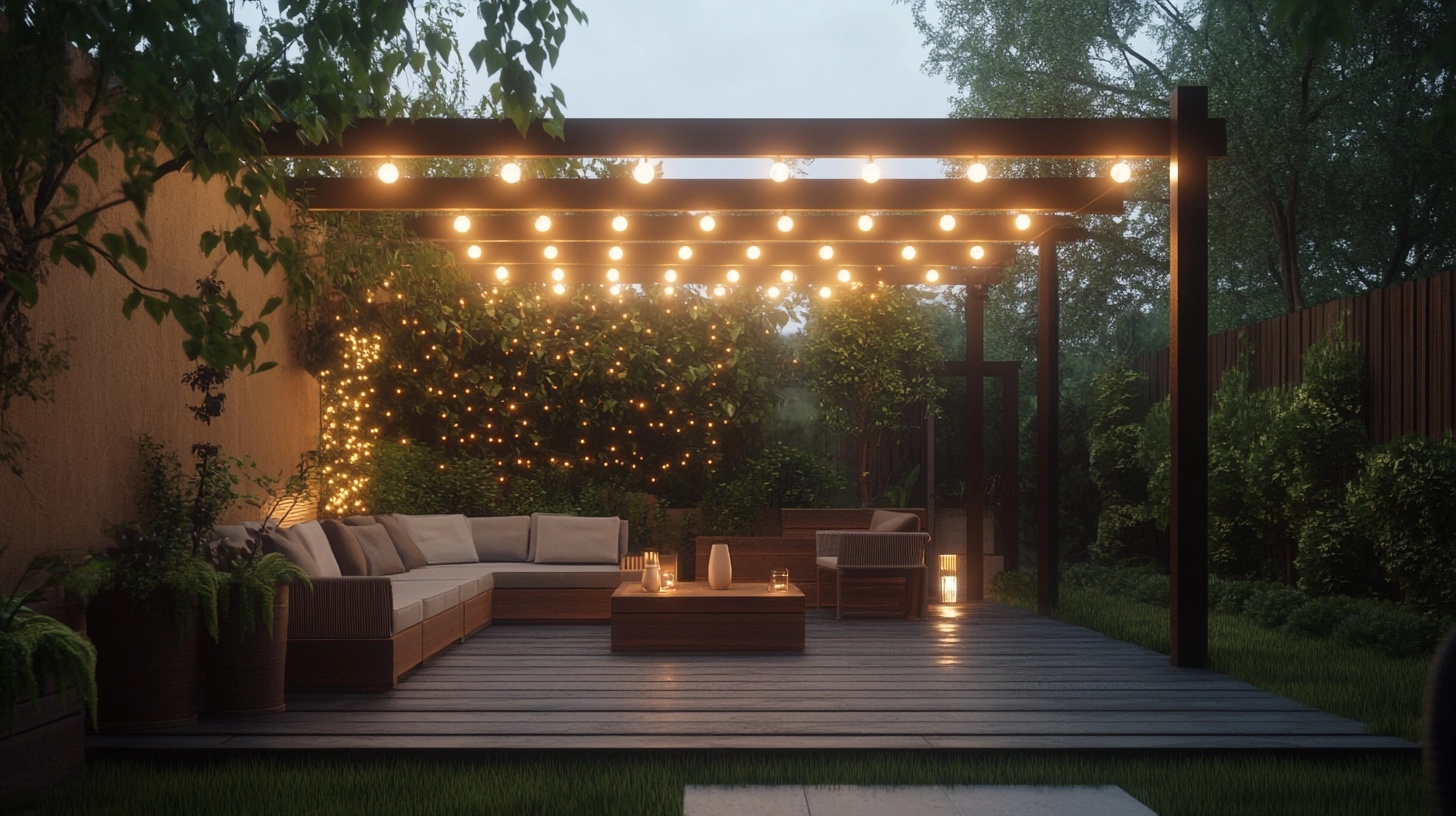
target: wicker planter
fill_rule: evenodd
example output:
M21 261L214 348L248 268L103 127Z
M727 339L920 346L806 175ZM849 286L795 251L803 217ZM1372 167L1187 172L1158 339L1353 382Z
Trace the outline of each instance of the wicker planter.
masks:
M279 713L285 710L284 687L289 608L289 585L275 587L272 635L257 621L245 637L241 635L242 612L235 594L219 623L219 639L215 642L205 638L202 646L202 667L204 675L204 715L212 717L233 717Z
M97 650L98 728L102 731L142 731L183 726L196 722L197 607L179 632L172 596L163 593L144 605L121 593L106 592L96 595L87 609L88 633Z
M85 766L85 743L84 720L79 695L73 691L64 697L53 690L36 699L21 700L17 707L14 722L7 728L0 728L0 770L0 800L38 790L80 774Z

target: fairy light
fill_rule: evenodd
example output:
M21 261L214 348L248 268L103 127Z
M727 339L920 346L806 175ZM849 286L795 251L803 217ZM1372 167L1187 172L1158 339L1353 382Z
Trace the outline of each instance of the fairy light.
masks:
M746 256L751 260L756 260L760 259L762 252L761 248L755 245L749 245L746 250Z
M1026 231L1031 225L1031 217L1024 213L1015 216L1015 225L1018 230Z
M970 247L969 256L974 260L980 260L984 259L986 253L984 248L980 245L974 245Z
M842 283L849 283L852 277L850 272L848 269L840 268L837 273L837 279Z
M864 232L868 232L873 229L874 223L873 217L867 214L861 214L857 220L857 225L860 231Z
M783 215L777 220L776 225L779 231L786 233L792 231L794 224L793 218L787 215Z
M986 165L977 159L967 168L967 177L971 182L979 184L988 178L989 173Z
M716 221L712 215L703 215L699 221L699 225L702 231L706 232L710 232L714 230L716 225Z
M372 407L371 375L382 354L382 341L378 335L362 335L355 327L341 334L340 363L338 369L321 372L319 376L321 410L323 415L320 439L320 453L324 462L322 478L323 504L330 516L366 512L362 496L368 482L369 463L377 430L366 427L368 412Z
M622 215L616 215L611 222L611 228L617 232L624 232L629 227L628 219Z
M508 184L516 184L522 179L522 168L516 161L510 161L501 166L500 171L500 178Z
M552 226L552 220L549 216L542 214L535 220L534 225L536 230L543 233L548 232Z
M948 232L955 229L957 222L954 216L950 214L945 214L940 218L939 225L942 230Z
M828 245L823 245L818 251L819 257L823 260L831 260L834 256L834 250L832 246Z
M478 245L473 245L468 246L467 253L468 257L473 260L478 260L482 258L483 252L482 248Z

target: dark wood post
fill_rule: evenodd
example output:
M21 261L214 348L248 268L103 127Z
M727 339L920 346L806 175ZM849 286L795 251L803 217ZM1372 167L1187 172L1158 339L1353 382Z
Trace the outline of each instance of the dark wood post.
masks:
M1171 419L1170 562L1171 606L1170 613L1171 663L1181 667L1201 667L1207 664L1208 532L1207 509L1208 438L1207 313L1208 285L1208 164L1209 148L1208 95L1205 87L1177 87L1171 97L1170 188L1170 397Z
M1019 364L1009 364L1002 377L1003 390L1002 411L1004 445L1003 454L1003 484L1002 523L1003 538L1002 542L1003 570L1010 571L1018 569L1020 549L1019 538L1019 501L1020 489L1019 466Z
M965 600L983 600L984 568L984 546L983 535L985 511L984 461L985 457L984 416L984 327L987 298L985 287L968 278L965 282L966 336L966 461L965 465L966 501L966 542L965 575L958 576L959 592Z
M1038 432L1037 473L1038 486L1037 499L1038 532L1037 553L1037 608L1042 614L1050 613L1058 602L1059 510L1058 481L1059 446L1059 296L1056 240L1044 238L1038 242L1039 271L1038 276L1037 427Z

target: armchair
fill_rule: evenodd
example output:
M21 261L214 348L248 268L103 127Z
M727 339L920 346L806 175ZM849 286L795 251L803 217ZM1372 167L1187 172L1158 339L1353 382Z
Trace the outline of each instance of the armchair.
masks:
M816 536L816 564L821 590L833 584L836 619L856 615L870 616L924 617L926 609L925 572L925 550L930 537L919 530L919 518L913 514L875 511L869 530L817 531Z

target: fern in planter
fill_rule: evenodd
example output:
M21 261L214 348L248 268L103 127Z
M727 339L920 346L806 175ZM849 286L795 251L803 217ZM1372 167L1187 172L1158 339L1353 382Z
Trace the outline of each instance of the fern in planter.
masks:
M72 691L79 694L91 720L95 722L97 693L95 677L96 653L90 642L74 630L51 617L34 612L29 606L47 584L42 583L27 590L21 590L34 574L36 563L18 578L12 593L0 597L0 731L12 725L19 704L26 699L38 701L48 681L53 682L63 696Z

